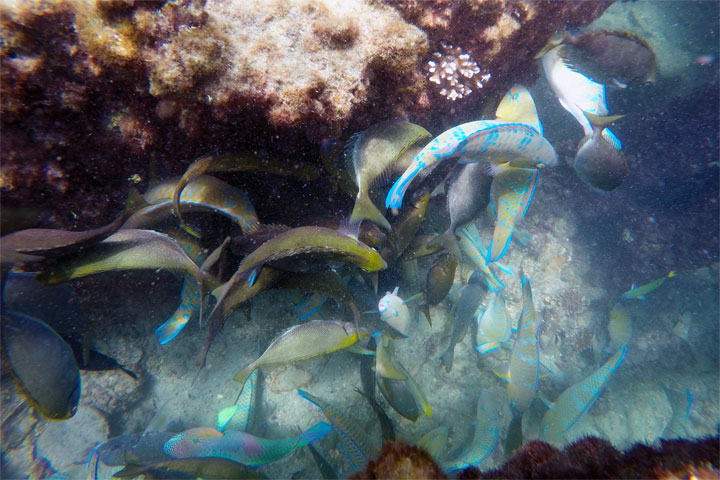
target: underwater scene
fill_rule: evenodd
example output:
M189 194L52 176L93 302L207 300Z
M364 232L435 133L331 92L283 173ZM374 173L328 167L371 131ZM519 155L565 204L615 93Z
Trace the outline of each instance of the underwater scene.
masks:
M1 477L34 479L191 478L719 478L720 474L720 104L720 2L711 1L340 0L0 0L0 262L2 266Z

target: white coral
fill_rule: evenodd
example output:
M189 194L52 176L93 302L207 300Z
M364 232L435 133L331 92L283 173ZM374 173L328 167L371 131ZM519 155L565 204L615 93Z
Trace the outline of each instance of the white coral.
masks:
M442 52L435 52L432 56L436 59L428 61L429 81L440 86L439 93L453 101L468 95L476 88L483 88L483 82L487 82L491 75L488 71L480 76L481 70L468 53L463 53L461 48L441 43Z

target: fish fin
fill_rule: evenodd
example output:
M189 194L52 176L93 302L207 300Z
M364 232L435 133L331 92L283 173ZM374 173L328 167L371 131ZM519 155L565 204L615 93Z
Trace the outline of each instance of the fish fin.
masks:
M243 385L243 388L248 378L256 368L254 364L252 363L245 368L239 371L233 378L234 381ZM240 392L242 394L242 388Z
M486 354L493 351L498 350L500 347L500 343L496 342L486 342L488 343L483 343L477 346L476 349L480 354Z
M449 229L443 233L431 239L427 244L428 247L437 246L445 249L449 253L453 254L456 258L461 259L463 258L456 238L453 232Z
M358 355L369 356L375 356L376 352L363 347L357 343L355 343L351 345L345 349L350 352Z
M644 296L637 296L639 297L635 297L638 299L644 301L645 301L648 299Z
M218 431L222 432L230 423L238 411L240 407L236 404L231 406L222 408L219 412L218 410L216 426Z
M359 224L365 219L369 220L389 232L392 229L388 221L372 202L366 191L364 192L360 191L357 196L355 204L349 222Z
M504 380L508 382L510 381L510 377L509 368L506 368L505 371L497 370L493 371L495 375Z
M324 408L324 405L321 405L320 400L318 398L306 391L301 389L298 389L297 394L309 401L317 406L322 409Z
M121 366L119 369L129 376L135 380L138 380L138 377L136 373L129 369Z
M258 268L254 268L250 273L248 277L248 282L251 287L253 286L257 276L259 269Z
M164 345L176 337L188 322L189 318L185 318L184 320L179 320L173 315L155 330L155 333L158 337L159 344Z
M511 171L509 163L486 163L483 167L484 171L488 176L493 177L500 175L507 172Z
M602 131L602 138L612 147L616 150L622 150L622 144L618 137L608 128L607 128Z
M300 448L309 444L313 443L318 440L322 438L329 433L333 426L326 422L319 422L304 432L299 436L299 441L296 448Z
M360 138L367 132L364 130L352 134L343 147L340 157L341 157L341 161L346 173L352 180L357 185L357 175L354 162L356 147Z
M677 272L674 270L673 270L668 273L667 278L671 278L676 276Z
M546 407L550 410L554 408L554 402L549 401L543 394L538 394L537 397L544 403Z
M527 244L531 239L530 235L521 232L515 231L514 239L523 246L526 246Z
M431 328L432 326L432 320L430 314L430 309L428 305L424 304L419 307L422 311L424 314L430 326Z
M624 117L625 115L600 116L584 110L582 110L583 113L592 126L594 130L597 129L602 130L618 120Z

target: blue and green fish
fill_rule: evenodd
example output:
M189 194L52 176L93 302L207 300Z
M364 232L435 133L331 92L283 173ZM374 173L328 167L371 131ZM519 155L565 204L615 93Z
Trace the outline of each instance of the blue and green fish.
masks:
M459 456L456 460L446 463L443 467L446 471L450 472L467 468L471 466L478 467L486 460L490 457L495 450L499 442L500 431L499 424L499 414L496 407L497 403L493 399L489 392L483 391L478 399L476 418L474 424L474 433L470 444Z
M647 284L640 286L633 285L631 289L623 294L621 297L624 300L633 299L646 300L645 294L646 295L659 287L664 283L666 279L674 277L676 275L676 271L672 270L664 277L655 280Z

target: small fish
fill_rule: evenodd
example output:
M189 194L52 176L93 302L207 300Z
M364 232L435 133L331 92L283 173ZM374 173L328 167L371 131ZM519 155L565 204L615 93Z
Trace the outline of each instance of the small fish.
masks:
M471 223L459 229L457 237L459 246L461 250L466 256L470 258L477 268L483 273L488 289L492 292L496 292L505 286L497 277L490 268L490 266L487 262L488 252L481 239L477 228L474 223ZM512 273L509 268L495 261L493 265L508 273Z
M378 418L381 428L383 438L383 442L394 441L396 436L395 428L391 419L387 415L385 411L375 399L368 396L355 386L354 390L365 398Z
M400 287L396 287L393 292L387 292L385 296L381 298L378 304L378 311L380 315L380 319L402 335L407 338L410 324L410 312L404 301L397 294Z
M449 430L447 426L439 426L429 431L418 440L417 446L426 450L436 461L447 448L448 436Z
M647 284L638 287L634 285L630 290L624 293L621 297L623 300L634 299L646 300L645 295L652 292L665 282L666 279L676 276L676 271L673 270L668 273L666 277L662 277Z
M581 71L597 82L607 85L612 84L620 87L653 85L655 78L656 57L652 49L645 40L631 33L620 31L610 31L603 30L576 36L565 34L562 42L567 46L566 52L570 61Z
M223 458L237 462L247 466L261 466L279 460L306 445L322 438L332 429L331 425L325 422L319 422L298 436L282 439L267 439L254 436L245 432L233 431L219 432L215 429L202 427L190 429L171 438L165 445L163 451L172 458L183 459L202 457Z
M266 264L289 271L307 271L314 267L322 267L327 268L328 263L336 262L351 263L366 271L372 272L385 269L387 264L377 251L363 244L356 239L340 232L322 227L308 226L292 229L280 234L264 243L242 260L236 274L247 278L250 285L254 283L258 273Z
M235 405L221 409L218 413L217 418L217 430L221 432L227 429L243 431L248 431L252 420L251 416L255 405L256 394L257 388L256 388L258 373L256 369L247 379L243 386L242 392Z
M470 444L459 456L456 460L443 465L444 470L450 472L467 468L473 466L477 468L492 455L498 445L500 432L499 423L499 415L496 407L496 403L487 391L483 391L478 400L476 417L474 427L474 433Z
M542 419L540 431L540 438L549 441L555 441L572 427L584 414L588 412L594 403L604 390L612 374L622 362L628 349L624 345L603 365L591 375L565 390L549 408Z
M506 254L510 244L516 224L524 217L531 201L536 187L539 173L537 169L509 169L501 175L495 176L491 187L491 205L496 217L496 221L492 239L488 251L487 263L496 262Z
M350 222L359 223L366 218L390 232L391 227L388 221L372 202L369 196L369 188L384 186L390 182L394 164L398 162L402 154L412 145L430 137L430 133L421 126L402 120L389 120L374 125L364 131L354 135L345 147L345 155L347 163L346 170L359 188Z
M349 347L358 341L358 336L353 323L337 321L313 321L294 326L285 331L273 341L259 358L237 373L234 378L236 382L244 384L253 371L260 367L277 365L299 361L326 354ZM363 332L359 333L363 337L367 334Z
M608 324L608 331L610 339L616 348L620 348L628 343L632 335L632 319L629 311L620 303L616 303L612 308L610 312L610 316Z
M460 299L455 310L455 317L448 347L446 351L441 357L441 361L445 367L447 372L451 372L453 364L455 347L464 337L476 311L482 300L484 291L484 283L479 272L475 271L470 277L466 285L462 287Z
M367 461L368 449L365 438L364 431L329 403L303 390L298 390L299 395L317 406L322 410L326 417L332 424L338 435L342 452L350 462L354 470L362 469Z
M131 463L112 475L113 478L123 478L132 479L142 475L145 478L191 478L224 479L262 479L267 478L259 472L239 463L225 458L200 457L194 458L164 460L141 465Z
M412 163L405 172L395 183L387 195L386 204L387 208L397 208L401 206L404 195L413 179L423 170L431 168L446 159L464 157L466 161L481 161L491 163L508 163L511 167L524 168L540 168L553 165L557 162L556 154L552 146L539 132L529 125L501 120L482 120L463 124L446 131L434 139L414 158Z
M489 303L486 309L478 319L478 325L479 333L477 351L482 354L485 354L498 349L504 344L509 341L512 334L512 325L507 313L505 297L502 291L498 291Z
M518 326L518 333L512 351L509 367L507 374L500 374L496 372L500 377L508 381L508 394L513 411L519 413L526 412L537 392L539 377L539 350L537 338L537 315L534 307L530 282L526 276L522 278L523 307Z
M428 271L424 290L425 308L425 313L430 324L432 324L429 313L429 306L437 305L444 300L450 291L454 281L458 260L454 255L446 253L442 253L435 261Z
M49 326L42 321L18 314L3 311L1 324L2 330L2 355L3 363L8 366L18 388L24 395L32 406L43 416L51 420L65 420L71 418L77 410L81 392L81 380L79 370L71 347Z
M600 117L587 112L585 112L594 132L581 140L573 165L574 169L582 181L591 186L604 191L610 191L620 186L629 174L629 167L625 158L621 151L621 146L619 142L615 142L616 138L607 139L603 132L607 131L606 127L623 116Z

